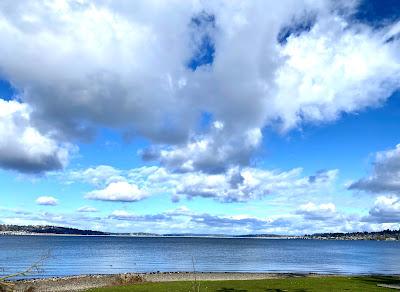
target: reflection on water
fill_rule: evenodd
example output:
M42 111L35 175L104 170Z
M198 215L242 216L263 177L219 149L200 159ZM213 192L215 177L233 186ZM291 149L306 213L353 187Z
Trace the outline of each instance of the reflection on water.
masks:
M34 276L60 276L82 274L103 274L129 272L180 271L193 271L192 258L195 258L195 267L197 271L266 272L302 272L360 274L389 274L400 273L400 242L368 241L330 241L308 240L291 240L224 238L148 238L126 237L85 237L63 236L0 236L0 268L4 269L0 274L5 274L21 270L50 250L52 257L45 262L42 273Z

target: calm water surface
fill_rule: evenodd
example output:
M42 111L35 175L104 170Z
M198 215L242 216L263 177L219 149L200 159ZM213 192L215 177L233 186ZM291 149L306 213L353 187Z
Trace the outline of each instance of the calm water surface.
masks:
M148 238L126 237L85 237L63 236L0 236L0 274L6 274L25 268L50 250L52 257L45 262L42 272L34 277L61 276L83 274L103 274L129 272L180 271L193 271L192 257L194 259L196 270L206 272L220 271L237 272L303 272L357 274L377 273L382 274L400 274L400 242L378 241L337 241L266 239L216 238Z

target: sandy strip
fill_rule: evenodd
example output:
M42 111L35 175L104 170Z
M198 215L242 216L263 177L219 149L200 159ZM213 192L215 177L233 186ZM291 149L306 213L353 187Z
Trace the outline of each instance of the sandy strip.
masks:
M280 274L268 273L204 273L179 272L174 273L157 273L137 274L131 273L111 275L87 275L53 278L26 280L15 281L15 286L13 291L23 292L24 291L39 291L43 292L58 291L83 291L87 289L94 288L121 285L126 285L143 282L156 282L179 281L194 281L195 279L203 281L230 280L246 280L267 279L293 277L315 276L315 274L292 274L284 273Z

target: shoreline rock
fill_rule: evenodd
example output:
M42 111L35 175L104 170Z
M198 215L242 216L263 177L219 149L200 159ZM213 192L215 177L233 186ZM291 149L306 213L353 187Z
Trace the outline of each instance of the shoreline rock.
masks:
M61 277L43 278L39 278L33 279L12 281L8 282L14 285L13 290L9 291L24 292L28 291L31 292L37 291L44 292L54 292L83 291L93 288L128 285L145 282L158 282L181 281L208 281L231 280L255 280L298 277L322 277L331 276L346 277L347 275L304 273L252 273L230 272L153 272L151 273L132 273L101 275L82 275Z

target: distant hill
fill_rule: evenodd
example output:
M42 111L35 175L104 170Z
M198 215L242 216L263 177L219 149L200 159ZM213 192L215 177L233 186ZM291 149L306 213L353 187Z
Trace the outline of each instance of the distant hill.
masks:
M90 235L107 236L105 235L114 236L160 236L160 234L139 232L135 233L115 233L98 231L90 230L83 230L75 228L64 227L44 225L10 225L0 224L0 234L9 234L13 235L24 234L45 234L68 235Z
M25 226L15 225L0 225L0 233L17 233L40 234L54 234L77 235L110 235L110 233L103 232L99 231L87 230L83 230L72 228L65 227L49 226L39 226L29 225Z

